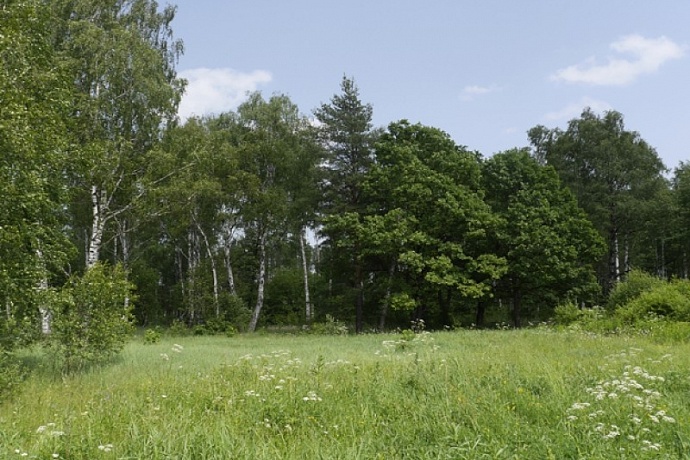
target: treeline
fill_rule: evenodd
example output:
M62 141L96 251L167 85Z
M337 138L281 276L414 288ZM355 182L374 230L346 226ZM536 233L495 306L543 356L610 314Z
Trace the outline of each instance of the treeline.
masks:
M603 305L610 290L635 267L662 278L688 278L690 168L681 163L670 178L655 150L636 133L625 129L622 114L612 111L600 116L586 110L564 130L537 126L529 131L529 146L486 156L457 144L442 130L401 120L382 128L372 126L372 107L361 100L355 80L344 76L339 91L307 117L287 96L252 94L236 111L180 122L176 110L185 86L174 70L183 44L172 35L173 6L161 10L154 0L9 0L0 9L0 302L4 308L0 326L7 338L42 325L45 331L74 309L74 302L54 301L66 286L90 285L76 282L96 267L120 265L134 292L119 291L124 307L142 325L234 326L248 332L264 326L300 326L333 318L352 324L357 332L407 326L414 319L436 328L508 322L515 326L550 318L558 304ZM122 287L105 274L95 278Z

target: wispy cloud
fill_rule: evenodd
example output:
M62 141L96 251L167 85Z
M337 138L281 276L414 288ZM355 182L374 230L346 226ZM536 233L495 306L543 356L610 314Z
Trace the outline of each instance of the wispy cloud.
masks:
M579 117L584 109L588 107L592 109L592 111L602 113L613 109L607 102L588 97L584 97L579 101L568 105L557 111L547 113L544 117L545 120L554 121L568 120Z
M460 96L462 100L471 100L475 97L502 90L497 86L493 85L489 86L469 85L464 87L462 91Z
M655 73L666 61L682 58L685 54L685 48L664 36L657 38L646 38L639 35L628 35L610 45L611 49L619 54L629 55L628 58L610 57L606 64L599 64L595 58L590 58L583 63L561 69L551 76L551 80L571 83L582 83L594 85L624 85L630 83L643 74Z
M269 72L261 70L245 73L226 68L197 68L180 72L179 76L188 80L188 84L180 104L179 113L180 118L184 120L193 115L199 116L233 110L244 101L248 92L256 91L259 85L272 81L272 76Z

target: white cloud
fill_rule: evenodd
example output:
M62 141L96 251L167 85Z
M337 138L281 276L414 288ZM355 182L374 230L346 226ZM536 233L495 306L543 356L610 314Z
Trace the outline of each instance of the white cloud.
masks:
M645 38L639 35L628 35L611 44L610 48L617 53L630 55L628 59L610 57L607 64L598 64L595 58L591 58L580 64L567 67L559 70L551 76L552 80L570 83L584 83L594 85L624 85L630 83L641 75L656 72L662 64L670 60L682 58L685 54L685 49L664 36L654 39Z
M199 116L233 110L244 101L248 92L256 91L257 87L272 80L272 76L269 72L261 70L245 73L226 68L197 68L180 72L179 76L188 80L187 86L179 107L179 115L182 121L193 115Z
M600 113L612 110L612 107L607 102L598 100L588 97L584 97L579 101L568 105L557 111L548 113L544 117L545 120L551 121L570 120L579 117L584 109L588 107L595 113Z
M498 91L502 88L493 85L489 86L469 85L464 87L460 96L462 100L472 100L475 96L479 96Z

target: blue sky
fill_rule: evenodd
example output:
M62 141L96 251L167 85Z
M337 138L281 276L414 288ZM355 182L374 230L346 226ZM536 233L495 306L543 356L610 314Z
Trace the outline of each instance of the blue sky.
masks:
M599 113L612 109L623 113L627 130L638 131L671 169L690 158L690 4L685 0L568 0L428 0L424 1L394 0L170 0L179 7L173 26L176 36L185 42L185 53L178 65L179 74L190 81L181 106L181 115L215 113L235 109L249 91L287 94L306 116L337 93L343 75L355 78L362 100L374 106L374 123L380 127L403 118L445 130L458 143L487 156L499 151L528 145L526 131L537 124L563 128L587 106Z

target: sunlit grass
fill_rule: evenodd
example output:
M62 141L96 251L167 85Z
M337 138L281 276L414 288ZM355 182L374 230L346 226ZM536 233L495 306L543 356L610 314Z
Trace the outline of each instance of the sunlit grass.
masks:
M33 374L18 397L0 407L0 458L122 459L291 458L309 459L580 458L690 458L690 345L664 346L647 342L644 338L600 337L583 334L535 330L531 331L468 331L421 334L402 340L400 335L329 336L251 335L165 339L154 345L144 345L142 339L129 344L116 364L67 377L57 377L47 364ZM633 396L648 398L640 408ZM32 363L41 363L41 357L34 354Z

